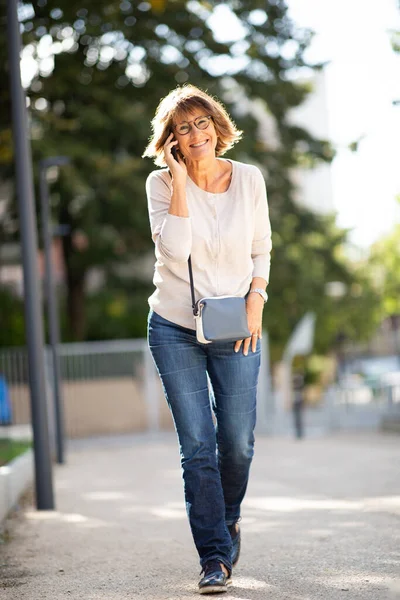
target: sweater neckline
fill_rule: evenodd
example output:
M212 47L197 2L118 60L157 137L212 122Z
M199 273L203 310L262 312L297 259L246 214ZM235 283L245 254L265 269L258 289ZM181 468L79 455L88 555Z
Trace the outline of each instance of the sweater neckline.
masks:
M201 188L191 179L189 175L187 177L188 182L198 191L209 196L209 195L216 196L223 196L232 190L233 187L236 170L235 165L233 160L229 159L221 159L231 163L232 169L230 183L227 190L223 192L210 192Z

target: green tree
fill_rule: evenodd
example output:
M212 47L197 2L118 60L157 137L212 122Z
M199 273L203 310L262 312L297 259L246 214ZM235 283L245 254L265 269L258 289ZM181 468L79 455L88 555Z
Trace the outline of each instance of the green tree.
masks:
M131 308L133 278L124 285L118 277L118 267L151 249L144 185L145 178L153 166L140 158L150 133L149 124L160 98L178 83L191 82L224 99L239 125L246 133L244 140L230 155L235 159L256 162L265 169L275 247L266 322L278 355L292 327L305 311L323 304L324 282L339 278L349 284L356 276L336 255L345 235L335 230L331 222L295 205L290 170L301 162L330 161L333 151L327 140L317 140L289 121L289 111L303 102L311 89L292 76L309 68L302 56L311 39L310 32L296 28L288 17L286 3L281 0L245 0L223 3L233 10L244 31L243 40L220 43L210 25L210 18L221 2L176 0L145 2L90 0L38 0L32 4L21 3L25 50L37 61L38 71L28 88L35 164L41 157L64 154L71 157L72 165L64 168L52 190L52 208L55 221L69 226L69 232L63 239L64 257L67 271L67 333L73 339L96 336L96 324L85 313L85 282L92 268L101 266L108 284L101 297L89 299L93 316L102 307L103 315L112 314L113 327L102 327L104 335L128 335L139 329L126 316ZM263 102L276 132L277 144L261 140L258 121L250 114L237 111L234 92L229 95L229 85L239 85L248 99ZM327 315L321 310L320 330L324 330Z
M0 287L0 347L5 347L19 345L23 345L25 342L25 329L23 303L20 299L16 298L14 293L5 287Z
M393 229L392 232L375 243L372 248L370 260L376 287L379 293L381 300L381 317L382 319L396 315L400 315L400 225L396 224Z

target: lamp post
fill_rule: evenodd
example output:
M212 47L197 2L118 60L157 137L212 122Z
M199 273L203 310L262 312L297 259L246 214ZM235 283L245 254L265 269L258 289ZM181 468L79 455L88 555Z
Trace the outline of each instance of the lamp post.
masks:
M52 363L56 435L56 449L57 463L64 464L64 429L63 408L62 391L60 383L61 378L60 371L60 364L58 350L60 336L59 331L59 325L57 301L57 296L54 284L53 268L51 256L52 242L52 232L49 225L50 219L50 214L49 191L47 180L47 171L49 167L66 165L70 162L70 158L63 156L57 156L44 159L39 163L40 192L40 198L42 225L42 231L45 260L45 286L49 331L49 339L52 357Z
M37 257L37 236L34 203L31 149L29 143L26 110L26 99L21 83L20 61L21 39L16 0L7 0L7 22L9 70L13 128L15 167L15 178L19 213L24 281L25 317L28 354L30 392L33 434L35 475L36 507L40 510L54 509L54 497L52 479L52 470L48 429L44 366L43 321L41 309Z

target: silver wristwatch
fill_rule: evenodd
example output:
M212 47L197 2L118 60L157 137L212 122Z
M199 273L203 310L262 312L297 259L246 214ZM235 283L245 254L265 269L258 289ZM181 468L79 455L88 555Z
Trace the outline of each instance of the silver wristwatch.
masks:
M268 299L268 295L267 294L263 289L259 288L254 288L249 291L249 295L251 293L258 293L264 299L264 303L266 303Z

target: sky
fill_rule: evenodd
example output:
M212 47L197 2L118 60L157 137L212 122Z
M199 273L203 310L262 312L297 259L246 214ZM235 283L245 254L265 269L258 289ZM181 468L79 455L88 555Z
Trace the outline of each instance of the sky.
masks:
M391 230L395 222L400 223L400 205L394 198L400 194L400 105L393 107L393 100L400 99L400 56L395 54L391 48L389 30L394 29L400 30L400 8L396 0L333 0L288 0L289 14L298 26L311 28L316 34L306 57L312 61L329 61L326 72L327 99L330 137L337 149L337 156L332 165L332 177L334 206L338 214L338 225L351 228L350 240L356 245L366 248L380 237ZM351 153L347 148L349 143L360 138L358 153Z

